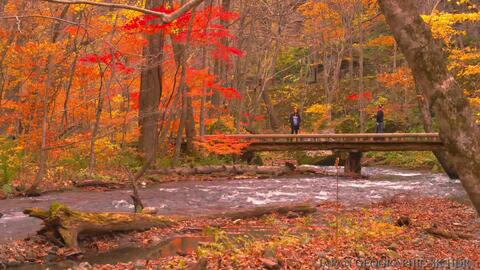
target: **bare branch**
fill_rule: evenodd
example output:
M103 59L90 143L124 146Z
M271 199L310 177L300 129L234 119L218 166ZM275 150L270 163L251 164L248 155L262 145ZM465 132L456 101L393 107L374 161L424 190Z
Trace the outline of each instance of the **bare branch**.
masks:
M81 4L88 5L104 7L119 9L123 9L136 11L142 13L156 16L160 17L163 23L169 23L178 18L191 9L197 6L205 0L192 0L183 5L183 6L172 13L169 14L162 12L155 11L135 6L122 4L109 3L88 1L84 0L43 0L41 1L60 4L75 5Z
M26 18L41 18L55 20L69 24L76 25L80 26L85 27L85 26L76 22L74 22L70 21L55 17L39 15L21 15L19 16L8 16L0 17L0 20L5 20L14 19L18 21L19 19Z

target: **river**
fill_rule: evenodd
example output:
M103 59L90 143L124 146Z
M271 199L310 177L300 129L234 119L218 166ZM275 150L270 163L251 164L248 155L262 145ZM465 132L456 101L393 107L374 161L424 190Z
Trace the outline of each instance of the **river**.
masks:
M298 176L296 177L280 177L269 179L218 180L201 182L197 181L173 182L161 184L142 189L141 194L142 199L147 206L157 207L159 214L172 215L198 215L258 206L271 203L304 201L310 200L319 202L336 199L337 183L335 177L311 176ZM356 179L340 178L338 184L340 202L350 206L364 205L396 196L411 194L415 195L460 198L465 199L466 195L459 181L449 179L445 174L387 168L366 167L362 170L367 179ZM73 191L50 193L35 198L15 198L0 201L0 213L5 214L0 220L0 243L24 238L35 233L41 226L41 221L26 216L22 213L23 209L34 207L47 208L51 202L57 201L65 204L72 208L87 211L133 211L133 206L130 201L131 190L115 190L106 192L80 191Z

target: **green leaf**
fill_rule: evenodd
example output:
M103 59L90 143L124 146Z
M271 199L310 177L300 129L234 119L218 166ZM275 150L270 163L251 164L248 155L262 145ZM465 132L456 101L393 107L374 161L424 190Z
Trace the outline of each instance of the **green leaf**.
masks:
M13 190L10 184L4 184L2 187L2 191L7 194L12 193Z

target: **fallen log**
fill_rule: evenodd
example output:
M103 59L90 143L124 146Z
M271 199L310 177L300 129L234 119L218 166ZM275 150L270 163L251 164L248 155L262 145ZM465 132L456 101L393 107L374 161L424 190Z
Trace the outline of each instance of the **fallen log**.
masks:
M274 166L259 166L258 168L257 166L256 174L260 174L273 175L277 176L285 174L292 171L291 169L285 166L280 167Z
M328 174L328 172L323 168L319 168L314 166L302 165L301 166L297 166L295 169L295 172L309 174L309 173L314 174Z
M284 166L263 166L243 165L226 166L222 165L214 166L203 166L191 168L187 167L171 168L151 170L147 172L150 175L169 175L173 174L185 176L195 175L226 174L236 175L240 174L263 175L272 175L276 176L294 172L296 171L293 165L289 164Z
M246 210L242 210L233 212L225 212L209 216L207 217L214 218L218 218L241 219L256 218L261 217L267 215L275 214L286 215L290 213L295 213L301 216L313 213L317 211L316 207L312 205L308 202L304 202L291 205L277 204L273 204Z
M42 219L44 223L44 227L39 233L56 237L61 239L67 248L78 248L78 236L84 236L102 234L114 232L135 231L146 230L153 227L169 227L175 225L174 221L164 217L138 213L119 213L107 212L101 213L76 211L69 208L64 205L57 203L52 203L49 210L45 210L36 208L27 209L23 212L31 217Z
M167 168L152 170L150 170L146 173L151 174L155 174L166 175L173 174L184 175L205 174L209 174L226 172L228 170L226 166L220 165L218 166L201 166L192 168L188 167Z
M459 239L469 240L474 238L474 236L469 234L454 232L449 231L438 228L438 227L433 226L424 230L426 231L426 232L434 236L443 238L456 240Z
M196 174L205 174L220 173L225 172L228 170L226 166L200 166L194 168ZM233 170L234 169L230 168L231 172L233 172Z
M239 167L239 170L243 173L241 174L246 174L253 175L257 174L258 168L258 166L252 165L247 165Z
M232 175L243 174L244 172L241 165L228 165L230 166L225 166L225 173L231 174Z
M84 188L93 187L112 189L121 188L125 186L123 183L106 182L98 180L85 180L81 181L73 181L73 185L78 188Z

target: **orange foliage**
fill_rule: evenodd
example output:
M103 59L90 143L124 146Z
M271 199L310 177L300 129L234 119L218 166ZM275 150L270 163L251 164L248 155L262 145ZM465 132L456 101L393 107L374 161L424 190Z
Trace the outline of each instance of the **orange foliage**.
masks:
M395 42L393 36L385 36L383 35L369 41L368 45L373 46L393 46Z
M191 38L192 55L187 62L186 81L194 106L194 118L199 124L200 100L217 90L227 101L242 98L235 89L226 86L208 68L198 69L199 49L205 49L209 56L228 62L244 53L238 49L224 45L224 40L234 37L220 22L229 22L238 18L238 14L224 11L221 7L215 6L197 9L194 15L190 11L170 24L150 25L145 24L153 17L126 10L113 10L75 5L65 14L65 21L77 20L78 25L37 17L21 18L21 25L12 20L2 21L0 28L0 52L7 52L0 65L0 128L7 131L5 135L14 135L25 152L32 154L38 152L41 147L43 119L46 115L46 145L49 161L86 159L90 151L89 145L99 109L99 128L94 149L97 163L107 166L120 151L121 147L138 140L138 101L140 85L140 74L145 61L142 55L146 40L145 35L161 32L178 42L185 44L189 20L194 16ZM175 62L171 46L166 42L164 49L163 76L163 93L160 108L163 129L176 124L178 116L178 90L181 72ZM30 10L33 15L43 15L53 17L61 17L63 6L37 0L34 9ZM24 13L25 5L30 6L31 0L8 1L2 16L14 16ZM227 142L231 149L219 152L236 152L241 145ZM174 113L173 119L167 124L169 113ZM174 9L180 7L180 1L175 1ZM204 105L207 111L212 105L208 103ZM58 29L57 33L52 33L52 29ZM13 41L8 41L13 36Z
M197 146L203 149L207 152L221 155L234 154L240 154L246 148L251 144L247 142L242 142L240 138L232 136L217 135L215 136L211 136L202 138L195 142Z
M413 89L414 85L414 82L413 77L411 71L408 67L404 66L398 68L396 72L392 73L388 73L378 74L376 79L386 87L389 88L401 87L411 89Z

